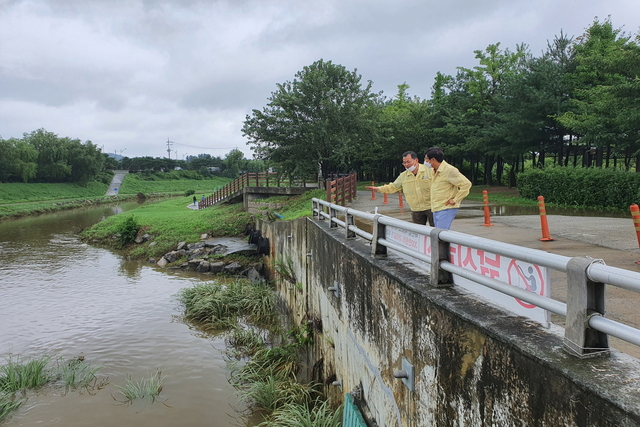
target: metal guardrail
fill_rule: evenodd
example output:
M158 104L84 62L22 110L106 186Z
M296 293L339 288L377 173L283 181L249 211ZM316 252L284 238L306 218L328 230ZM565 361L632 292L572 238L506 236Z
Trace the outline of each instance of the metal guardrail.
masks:
M640 273L604 265L597 260L580 257L568 257L448 230L410 223L398 219L351 209L314 198L312 202L314 218L330 221L330 228L344 227L346 239L358 236L370 242L372 256L386 255L388 248L429 263L431 268L430 283L434 287L452 286L451 274L459 276L562 316L566 318L564 346L572 355L582 358L609 353L608 336L613 336L640 347L640 330L605 317L604 304L605 284L640 293ZM567 303L533 293L463 268L448 261L450 243L461 245L567 273ZM385 229L389 226L431 237L431 256L423 254L385 239ZM372 233L359 229L354 222L355 217L373 222Z

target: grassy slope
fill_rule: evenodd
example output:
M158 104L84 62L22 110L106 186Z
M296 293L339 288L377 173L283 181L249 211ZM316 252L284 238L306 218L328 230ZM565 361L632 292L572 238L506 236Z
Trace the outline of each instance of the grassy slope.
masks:
M77 184L65 183L4 183L0 184L0 204L18 203L42 201L101 197L105 195L108 188L107 184L92 182L85 187Z
M97 182L93 182L85 186L67 183L48 184L44 183L0 183L0 220L45 213L74 208L96 203L113 203L111 199L103 200L109 185ZM189 190L197 191L198 199L202 194L209 195L217 188L226 185L231 179L218 177L210 180L181 180L159 181L145 181L137 179L135 175L127 175L120 190L120 199L127 198L138 193L149 194L165 194L170 195L183 194Z
M219 177L205 180L177 180L151 181L141 180L135 175L127 174L123 183L119 191L120 194L134 194L141 193L145 194L158 193L183 193L188 190L194 190L198 196L205 195L211 195L215 190L231 182L231 179Z
M132 245L127 248L131 255L138 258L161 255L175 249L176 245L181 241L194 242L199 241L200 235L206 233L212 236L234 236L240 234L249 220L249 214L242 212L242 204L228 205L222 205L200 210L192 210L187 207L192 201L191 197L178 197L156 203L146 204L132 211L110 217L82 233L83 237L91 241L95 240L111 246L117 246L117 241L111 237L119 232L124 222L128 217L133 216L142 228L141 232L150 234L154 236L155 245L149 247L149 242L141 245Z
M147 243L139 245L132 244L124 249L133 257L138 258L162 255L174 249L179 241L197 242L202 234L208 234L212 236L236 236L242 233L247 223L251 221L251 215L243 211L243 204L235 204L231 205L223 204L200 210L192 210L187 207L192 201L191 196L173 198L162 202L146 204L135 210L110 217L90 228L82 233L83 238L111 246L117 247L119 242L111 236L118 234L127 218L133 215L141 228L141 233L147 233L154 236L155 245L151 246ZM285 198L290 202L278 212L283 215L285 219L293 219L303 216L311 216L311 197L321 198L324 194L324 190L314 190L297 197ZM270 199L264 199L265 202L286 200L282 196Z

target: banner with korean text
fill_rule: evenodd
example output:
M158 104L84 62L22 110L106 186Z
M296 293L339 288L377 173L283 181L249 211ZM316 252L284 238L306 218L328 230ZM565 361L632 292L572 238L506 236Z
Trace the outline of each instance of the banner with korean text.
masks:
M549 297L550 291L550 273L547 268L457 244L450 244L449 261L453 264L474 272L545 297ZM513 313L527 317L540 323L546 327L549 327L549 315L548 311L526 302L494 290L454 274L454 284L481 296L492 302L505 308ZM393 227L387 225L385 239L430 257L431 251L430 237L425 235ZM390 249L390 252L407 260L429 272L430 264L407 255Z

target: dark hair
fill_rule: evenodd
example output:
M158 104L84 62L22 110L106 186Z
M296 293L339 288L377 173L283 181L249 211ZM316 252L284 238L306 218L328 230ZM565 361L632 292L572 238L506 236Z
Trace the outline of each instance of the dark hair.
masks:
M418 158L417 154L413 151L406 151L406 152L402 154L402 156L403 158L407 156L411 156L412 159L416 159Z
M426 158L433 159L440 163L444 160L444 155L443 150L439 147L431 147L426 151L425 156Z

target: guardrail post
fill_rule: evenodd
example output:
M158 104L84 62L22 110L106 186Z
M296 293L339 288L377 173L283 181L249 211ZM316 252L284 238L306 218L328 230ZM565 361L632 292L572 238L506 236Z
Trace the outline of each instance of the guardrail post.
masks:
M564 347L570 353L580 358L592 357L609 353L608 335L588 327L589 317L595 314L604 315L605 311L605 284L592 281L588 278L587 270L594 260L580 257L575 257L570 259L567 265L567 312L565 328Z
M431 250L430 281L431 286L436 287L449 287L453 286L453 279L452 274L440 268L440 261L449 261L449 243L444 241L440 240L439 235L444 230L439 228L432 228L429 235L430 235Z
M320 203L314 200L312 200L312 218L316 219L314 218L320 217L320 213L319 215L320 209Z
M333 220L336 218L337 218L337 210L334 208L330 206L329 208L330 220L330 228L338 228L338 224Z
M349 209L345 209L345 238L348 239L353 239L356 237L356 233L352 230L349 229L349 227L354 225L354 216L349 213Z
M372 249L371 255L381 257L387 255L387 247L383 245L378 243L378 239L385 238L386 232L386 226L379 223L379 218L383 215L378 214L373 217L372 239L371 243Z
M333 203L332 196L332 186L333 182L330 178L328 179L327 179L325 184L326 192L326 201L330 203Z

